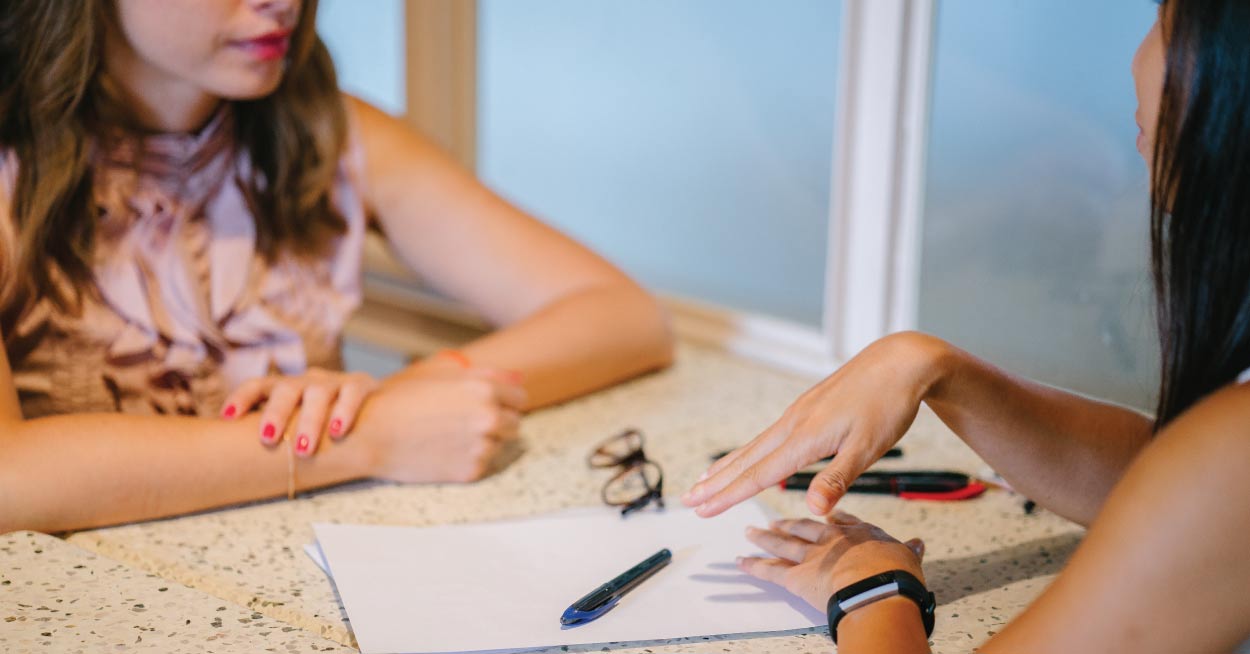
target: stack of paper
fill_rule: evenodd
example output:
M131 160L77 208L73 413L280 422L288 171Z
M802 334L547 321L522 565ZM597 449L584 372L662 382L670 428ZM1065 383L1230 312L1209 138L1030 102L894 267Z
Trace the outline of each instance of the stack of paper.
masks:
M646 512L623 519L607 509L580 510L527 520L423 528L314 524L317 539L347 612L358 642L365 654L458 652L506 650L717 635L805 630L824 624L824 616L784 590L742 574L735 565L735 557L753 550L742 534L748 525L765 526L768 518L758 506L750 502L708 521L688 511ZM598 620L575 627L562 627L558 618L577 599L663 548L673 551L673 562L623 598L619 605Z

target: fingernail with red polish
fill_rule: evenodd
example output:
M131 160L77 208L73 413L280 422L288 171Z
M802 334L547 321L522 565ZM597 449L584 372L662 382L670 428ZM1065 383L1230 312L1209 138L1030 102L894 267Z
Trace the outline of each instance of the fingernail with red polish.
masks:
M330 435L335 436L340 435L343 425L342 420L338 418L334 418L330 423L329 427L329 431Z
M297 452L301 454L305 454L309 451L310 441L307 435L302 434L297 437L296 448Z
M275 426L271 423L266 423L263 428L262 434L262 438L267 441L273 441L276 435L276 430Z
M237 410L235 406L232 404L225 407L222 412L223 417L228 418L233 418L236 414Z

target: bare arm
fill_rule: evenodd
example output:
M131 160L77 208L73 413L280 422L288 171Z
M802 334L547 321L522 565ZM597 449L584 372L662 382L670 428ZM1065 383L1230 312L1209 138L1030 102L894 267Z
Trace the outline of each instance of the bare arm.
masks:
M422 278L439 291L468 304L501 329L463 348L475 364L523 372L530 408L558 402L669 364L673 352L666 317L654 298L605 260L494 195L426 140L395 119L359 101L349 99L349 110L356 116L365 154L363 190L367 206L375 213L387 237L404 261Z
M940 377L925 396L925 401L946 424L1020 492L1050 510L1085 526L1091 523L1113 487L1151 437L1153 421L1136 411L1083 397L1014 376L951 346L944 346L936 356Z
M1250 459L1250 386L1225 388L1202 401L1167 427L1135 458L1111 493L1081 546L1057 580L1023 614L978 651L988 654L1027 652L1040 654L1230 652L1250 635L1250 607L1244 591L1250 586L1250 557L1245 556L1245 535L1250 532L1250 476L1245 475L1245 462ZM781 520L766 529L748 529L747 539L776 558L748 557L739 561L743 571L786 588L821 609L835 591L857 580L889 570L903 569L923 580L920 562L923 546L915 540L902 544L876 527L844 513L833 512L828 525L810 520ZM839 652L928 652L918 611L910 600L893 598L852 610L839 625Z
M238 502L282 495L287 491L288 465L286 447L264 449L255 440L255 420L229 422L183 417L154 417L113 414L81 414L22 420L6 357L0 350L0 533L20 529L53 532L184 513ZM367 441L347 439L312 460L297 463L300 488L316 487L365 475L368 461L363 451Z
M5 352L0 351L0 533L21 529L57 532L161 517L284 495L288 488L288 468L294 460L296 488L302 490L369 476L407 482L475 480L485 474L496 451L517 435L516 407L524 396L476 371L400 379L385 385L367 400L351 438L340 440L322 439L321 452L312 458L289 457L289 439L266 449L256 441L257 417L231 421L187 417L80 414L22 420Z
M1047 508L1085 525L1095 517L1106 495L1150 437L1151 421L1128 409L1088 399L1011 376L932 336L903 332L878 341L798 399L777 422L750 443L714 464L703 480L682 499L705 516L715 515L821 458L836 453L835 460L814 479L808 493L808 505L816 514L828 513L852 481L904 435L914 419L921 402L928 402L941 418L1009 482Z
M1250 605L1245 598L1250 585L1250 557L1246 556L1245 538L1250 532L1250 477L1246 473L1246 461L1250 461L1250 386L1221 390L1175 420L1137 458L1112 493L1079 549L1055 583L1021 616L983 648L982 652L1118 652L1137 654L1176 652L1230 652L1250 634Z
M227 422L181 417L152 417L115 414L77 414L22 421L5 420L0 439L0 533L21 529L55 532L168 516L286 494L288 474L287 445L264 449L255 442L255 420ZM362 439L348 439L325 449L319 456L296 462L299 489L313 488L364 476L366 461L361 455Z

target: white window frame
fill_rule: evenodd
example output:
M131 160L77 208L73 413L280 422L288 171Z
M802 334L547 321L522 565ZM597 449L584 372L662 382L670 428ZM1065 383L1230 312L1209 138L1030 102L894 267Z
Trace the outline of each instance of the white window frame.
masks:
M879 337L916 327L920 262L921 217L924 197L936 0L844 0L841 41L841 62L835 121L823 315L820 329L742 312L699 306L678 298L667 299L679 334L806 375L825 376Z
M921 225L928 137L935 9L935 0L846 0L839 116L834 164L833 201L830 208L830 239L824 325L834 358L842 362L876 339L893 332L915 328L918 299Z

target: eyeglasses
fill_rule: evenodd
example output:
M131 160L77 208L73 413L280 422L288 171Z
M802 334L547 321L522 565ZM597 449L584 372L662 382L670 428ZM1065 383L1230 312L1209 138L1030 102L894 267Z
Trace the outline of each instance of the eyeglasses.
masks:
M643 436L640 431L631 428L601 443L587 458L589 466L596 469L621 468L618 472L606 482L601 492L602 500L610 506L621 507L622 517L645 507L653 501L660 510L664 508L662 493L663 474L659 465L646 457L643 448Z

